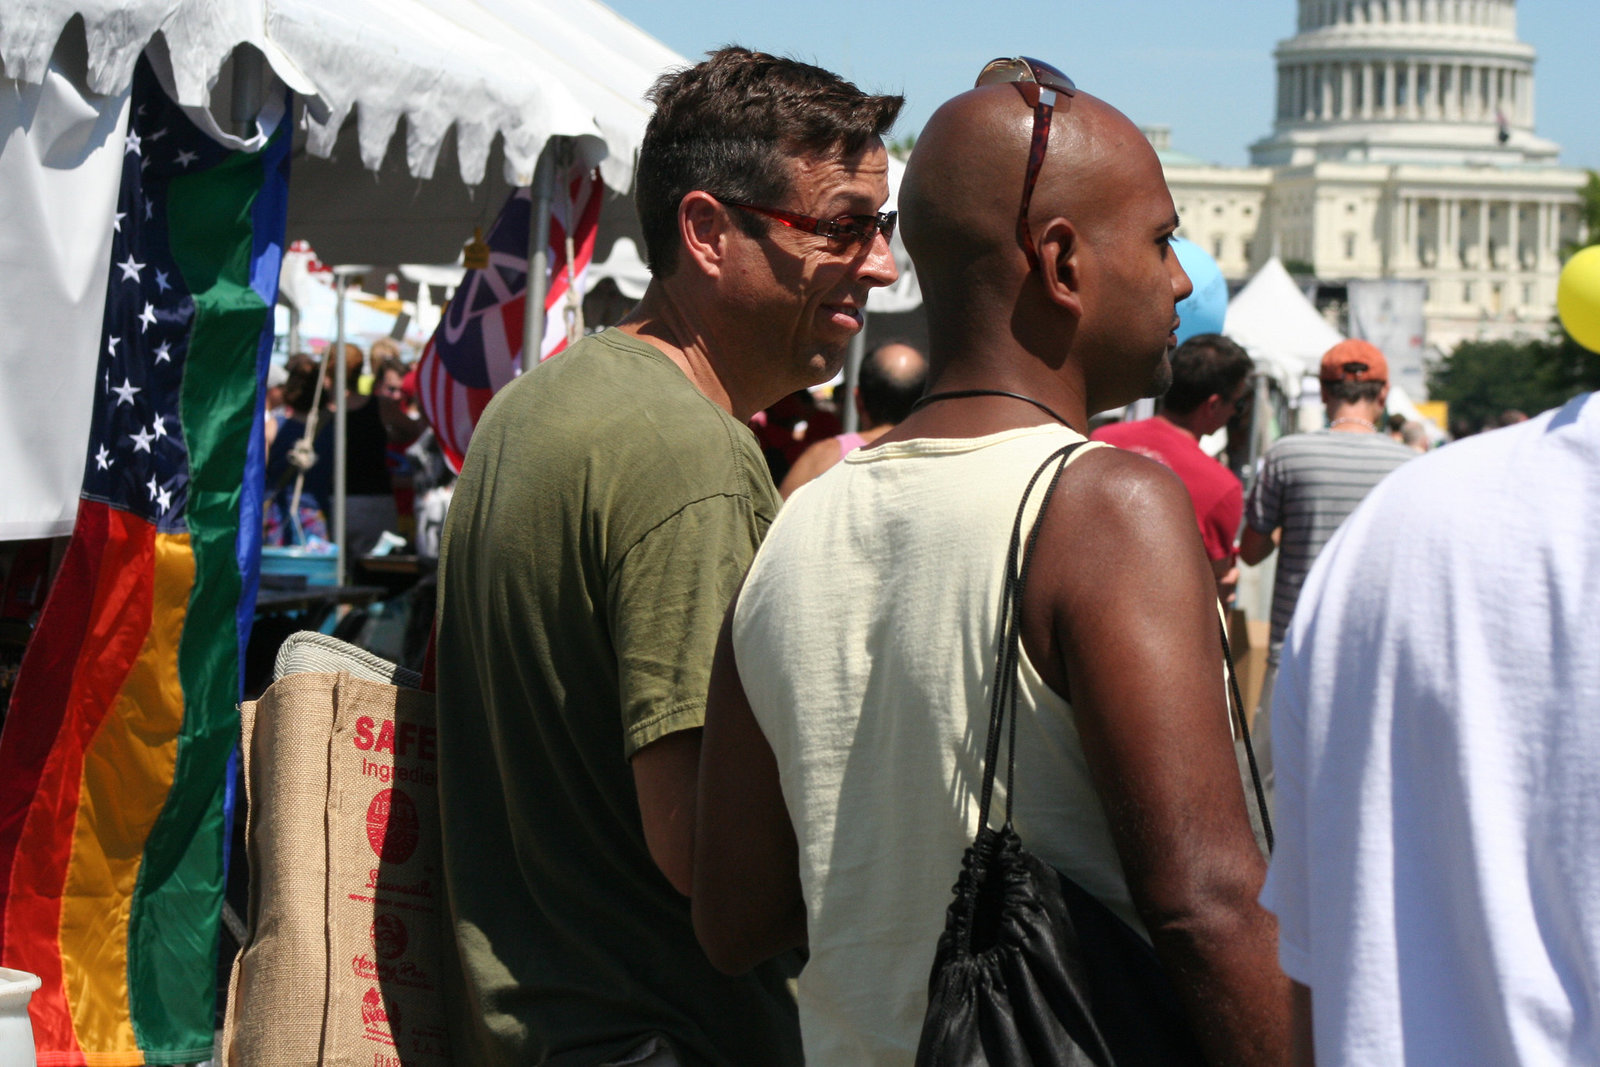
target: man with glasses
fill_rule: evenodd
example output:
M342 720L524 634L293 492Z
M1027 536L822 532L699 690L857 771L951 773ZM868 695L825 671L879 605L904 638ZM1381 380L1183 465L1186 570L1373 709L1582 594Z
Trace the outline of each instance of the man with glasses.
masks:
M1231 602L1238 575L1235 544L1243 519L1242 484L1229 469L1201 451L1199 440L1227 426L1232 418L1250 408L1253 361L1240 345L1219 334L1199 334L1183 342L1171 355L1172 383L1162 400L1160 412L1152 418L1103 426L1090 437L1154 459L1176 472L1188 491L1222 602Z
M440 788L445 877L460 968L448 986L456 1060L474 1064L798 1064L800 1051L785 971L772 964L735 979L716 973L695 942L686 898L701 722L714 637L728 601L780 503L747 419L782 396L831 377L861 325L869 289L895 281L883 140L902 100L866 94L827 71L733 46L657 82L635 187L652 280L641 302L618 327L584 339L502 389L477 425L443 533L437 626Z
M922 1026L932 962L965 846L974 839L1009 536L1030 476L1062 447L1083 444L1090 415L1167 389L1178 304L1192 288L1168 241L1179 223L1155 153L1131 121L1041 62L1019 58L989 64L975 89L941 106L918 139L899 194L908 248L917 266L929 320L929 391L909 417L787 503L752 565L721 635L707 710L697 819L693 904L696 931L715 963L735 972L801 943L810 951L797 988L808 1063L910 1063ZM1025 846L1078 882L1155 947L1209 1063L1280 1064L1286 1059L1288 986L1275 961L1273 920L1255 900L1265 874L1235 758L1225 695L1216 591L1182 482L1145 457L1090 442L1074 452L1049 503L1032 496L1039 526L1021 605L1014 822Z

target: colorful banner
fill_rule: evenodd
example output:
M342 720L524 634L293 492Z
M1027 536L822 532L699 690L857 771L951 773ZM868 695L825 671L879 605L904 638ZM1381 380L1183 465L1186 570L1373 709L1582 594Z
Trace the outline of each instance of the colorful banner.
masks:
M284 122L259 153L229 151L203 132L164 94L143 58L134 80L112 244L87 460L72 541L21 668L0 743L0 965L34 972L44 980L30 1007L41 1066L192 1063L212 1056L229 761L237 745L242 655L253 615L261 531L263 393L287 204L289 128Z
M1371 342L1385 354L1390 368L1390 383L1399 386L1412 401L1427 398L1425 367L1425 283L1419 280L1379 279L1375 280L1351 280L1348 284L1350 336Z
M486 238L489 266L467 272L418 363L420 404L451 467L459 472L476 421L495 392L521 373L532 204L530 190L523 188L512 193ZM595 171L580 168L559 186L552 208L549 248L550 273L541 361L561 351L579 333L581 302L593 253L604 186Z

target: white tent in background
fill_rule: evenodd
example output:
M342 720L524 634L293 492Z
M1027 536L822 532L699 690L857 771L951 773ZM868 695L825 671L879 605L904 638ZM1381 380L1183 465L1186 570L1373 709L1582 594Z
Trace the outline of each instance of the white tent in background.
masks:
M611 279L623 297L633 300L642 298L650 280L650 272L643 260L637 245L632 237L622 236L615 241L608 257L602 263L598 259L590 264L589 275L591 288L603 279Z
M1244 347L1263 371L1270 372L1291 399L1300 395L1303 376L1316 376L1323 352L1345 338L1325 320L1299 288L1277 257L1271 258L1229 303L1223 332Z
M1321 426L1322 414L1316 379L1324 352L1346 338L1322 317L1276 257L1271 258L1229 303L1223 332L1244 347L1261 370L1271 375L1291 402L1302 408L1302 426ZM1436 437L1441 429L1419 412L1411 398L1399 384L1391 382L1387 403L1388 410L1432 428Z

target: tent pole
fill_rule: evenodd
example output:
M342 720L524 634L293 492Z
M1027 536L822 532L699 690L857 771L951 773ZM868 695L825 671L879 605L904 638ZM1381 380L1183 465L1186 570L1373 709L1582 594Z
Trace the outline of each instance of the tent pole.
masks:
M865 354L866 320L868 312L863 307L862 314L863 319L862 327L851 339L845 366L843 410L840 414L844 433L855 433L859 431L859 416L855 402L855 392L859 382L860 372Z
M522 369L527 370L538 364L543 343L546 318L544 309L549 288L549 241L551 208L553 202L558 153L564 153L565 138L552 137L546 144L539 157L533 183L528 253L529 271L527 278Z
M346 581L346 450L347 371L345 358L347 274L340 270L336 275L336 339L334 349L335 392L336 396L334 468L334 539L336 548L335 585L343 587Z

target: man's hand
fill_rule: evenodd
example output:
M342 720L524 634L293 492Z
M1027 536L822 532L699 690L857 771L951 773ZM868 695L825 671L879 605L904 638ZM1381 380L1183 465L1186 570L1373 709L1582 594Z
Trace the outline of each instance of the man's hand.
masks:
M1275 530L1270 533L1261 533L1246 524L1240 542L1239 557L1246 565L1256 565L1268 558L1276 548L1280 530Z
M1046 682L1070 700L1087 763L1102 801L1133 899L1212 1063L1283 1065L1289 1048L1289 986L1276 961L1276 923L1257 903L1266 868L1252 833L1229 727L1214 576L1193 533L1193 510L1181 481L1160 465L1131 453L1105 449L1085 454L1069 467L1042 523L1022 612L1023 642Z

